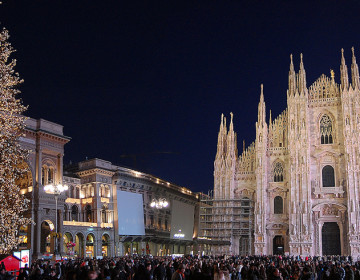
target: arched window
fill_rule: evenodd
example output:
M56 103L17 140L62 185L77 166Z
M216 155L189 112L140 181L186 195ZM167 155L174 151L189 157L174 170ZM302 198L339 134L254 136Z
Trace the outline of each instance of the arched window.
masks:
M75 205L73 205L71 209L71 220L74 221L78 221L78 207Z
M332 166L328 165L324 167L323 166L322 173L322 177L323 187L335 187L335 182L334 169Z
M332 122L329 116L327 115L323 115L320 121L320 128L321 144L331 144L333 143L332 126Z
M85 210L85 222L92 222L92 214L91 207L90 205L86 205Z
M274 176L274 182L283 182L284 175L283 177L283 175L284 171L283 166L281 162L276 162L274 166L273 174Z
M283 214L283 200L281 196L276 196L274 199L274 214Z

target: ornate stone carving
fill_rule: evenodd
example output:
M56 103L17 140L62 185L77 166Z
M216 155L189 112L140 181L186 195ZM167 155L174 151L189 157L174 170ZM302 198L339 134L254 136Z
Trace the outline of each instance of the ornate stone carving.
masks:
M323 216L337 216L339 211L338 210L336 207L327 205L322 208L322 212L321 212Z

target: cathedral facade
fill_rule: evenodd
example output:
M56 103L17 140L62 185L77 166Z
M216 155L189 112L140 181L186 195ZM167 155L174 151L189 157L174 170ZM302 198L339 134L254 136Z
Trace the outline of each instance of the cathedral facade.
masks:
M231 242L227 250L232 254L242 253L240 248L244 238L249 244L247 253L259 255L287 253L291 255L351 255L357 258L360 254L359 228L360 224L359 214L360 128L360 92L359 69L352 49L351 77L349 77L343 51L341 56L340 73L340 84L335 82L335 75L332 70L330 77L321 75L311 86L307 86L306 74L301 54L300 70L296 73L291 55L287 95L287 108L276 118L272 119L271 112L267 123L263 89L262 85L258 110L258 119L256 123L256 140L238 156L236 134L233 128L233 114L228 128L222 115L218 139L217 152L214 164L214 192L212 217L213 221L212 234L221 237L221 232L227 232ZM241 236L242 222L236 212L242 199L249 199L251 205L246 226L251 228L248 236ZM221 229L216 229L216 221L222 219ZM226 220L226 215L221 216L221 212L231 214L230 220Z

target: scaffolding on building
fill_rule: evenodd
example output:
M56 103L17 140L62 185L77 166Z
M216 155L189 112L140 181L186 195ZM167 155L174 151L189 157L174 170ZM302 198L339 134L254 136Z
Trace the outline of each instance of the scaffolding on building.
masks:
M252 243L253 245L253 201L246 197L237 199L214 199L212 190L207 194L200 194L200 223L199 227L200 231L200 238L213 241L209 244L217 244L217 241L227 241L231 244L238 244L239 246L238 250L233 247L233 251L223 252L221 253L248 255L253 252ZM215 248L211 248L211 253L214 254L218 253Z

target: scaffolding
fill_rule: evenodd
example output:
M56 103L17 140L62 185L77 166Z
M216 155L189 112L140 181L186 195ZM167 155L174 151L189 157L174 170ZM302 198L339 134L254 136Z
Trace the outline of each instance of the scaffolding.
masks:
M238 199L214 199L212 191L207 194L201 194L200 199L200 238L211 240L211 244L220 244L221 242L228 241L231 245L229 251L222 247L222 253L238 254L243 255L249 255L253 250L252 246L253 240L253 203L250 199L246 197ZM211 253L216 254L221 249L212 248Z

